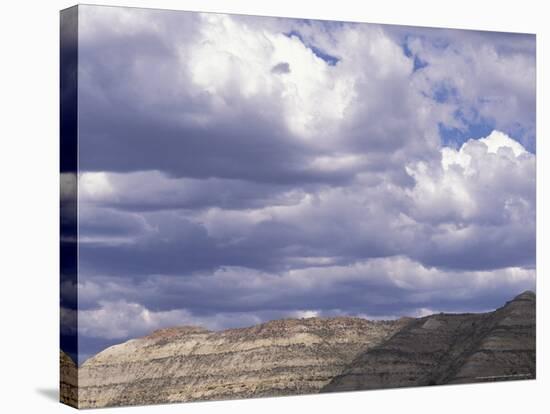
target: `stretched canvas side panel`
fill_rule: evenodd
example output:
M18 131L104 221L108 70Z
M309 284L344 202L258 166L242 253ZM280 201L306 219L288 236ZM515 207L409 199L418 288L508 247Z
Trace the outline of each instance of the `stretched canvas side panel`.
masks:
M77 180L78 100L77 88L78 58L78 9L77 6L61 11L60 16L60 401L74 407L78 407L78 383L77 368L78 356L77 315L78 305L77 284L78 270L77 263L78 259L77 228Z

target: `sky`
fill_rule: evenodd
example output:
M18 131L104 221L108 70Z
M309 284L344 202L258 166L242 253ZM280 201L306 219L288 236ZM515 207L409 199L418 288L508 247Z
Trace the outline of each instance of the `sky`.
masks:
M61 179L78 186L79 265L78 270L78 330L81 361L108 346L167 326L198 325L214 330L246 326L277 318L350 315L376 319L421 316L437 312L478 312L492 310L526 289L535 289L535 39L533 35L123 8L79 6L78 177L64 172ZM68 308L62 315L69 322L76 314Z

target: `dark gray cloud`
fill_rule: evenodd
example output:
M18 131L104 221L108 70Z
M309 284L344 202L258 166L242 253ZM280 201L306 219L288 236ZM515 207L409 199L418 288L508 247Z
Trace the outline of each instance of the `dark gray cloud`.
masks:
M175 176L201 178L220 177L285 183L301 181L338 180L344 178L337 174L325 174L307 170L307 158L316 155L308 147L290 139L277 107L263 99L244 100L228 97L222 110L218 111L213 106L216 97L194 86L188 78L185 57L178 54L179 39L187 44L192 42L199 32L197 15L186 13L176 27L169 23L175 19L169 13L159 12L150 16L141 16L159 25L140 25L135 30L121 31L106 26L84 36L80 48L80 66L85 76L81 77L79 95L81 104L79 108L80 134L80 169L90 171L123 171L161 170ZM257 111L266 106L268 111ZM114 12L113 20L118 21Z
M315 192L320 186L313 184L305 184L300 188L285 184L280 185L259 183L239 180L211 178L207 179L185 178L175 178L156 171L125 174L112 174L94 173L86 175L88 182L81 182L80 201L90 208L98 208L102 207L119 210L140 212L183 209L196 210L213 207L229 210L236 210L258 208L269 206L294 204L309 192ZM101 185L102 180L108 187L102 192L94 189L94 185Z
M281 62L272 67L271 71L272 73L281 74L290 73L291 70L290 67L289 63L285 62Z
M330 266L322 268L311 268L275 274L268 274L245 268L223 268L211 274L196 274L185 277L163 276L150 276L129 286L124 278L97 278L84 284L80 289L90 299L83 311L86 317L82 322L87 332L98 332L102 319L95 319L107 307L134 315L129 322L139 325L141 309L148 309L152 318L158 318L160 324L203 324L216 329L231 326L243 326L279 316L320 315L355 315L378 318L394 318L404 314L413 316L442 311L452 312L483 311L497 307L519 290L535 288L531 270L505 269L495 272L451 272L422 267L404 258L380 259L351 266ZM122 337L121 332L129 326L122 325L111 332L113 336Z
M83 6L81 22L79 112L79 305L83 312L80 326L85 354L107 344L173 324L198 324L218 329L287 316L352 314L370 317L394 317L440 311L479 311L493 308L520 291L534 286L535 244L535 157L512 137L528 145L531 132L516 138L510 125L530 131L534 128L533 38L506 35L305 21ZM441 125L470 130L468 115L457 120L456 111L476 111L509 134L494 132L484 139L461 142L453 148L442 146ZM339 57L333 65L319 53Z
M353 80L360 91L364 89L370 98L365 101L363 97L347 104L346 117L324 129L321 109L331 114L339 111L336 100L347 98L343 91L336 90L331 72L312 87L329 88L327 96L312 96L311 109L299 103L305 97L297 96L290 103L280 98L281 89L263 90L251 95L242 95L250 78L242 67L235 68L235 79L216 91L197 83L193 65L193 43L217 41L200 39L200 25L209 25L193 14L185 15L185 30L174 27L174 17L161 12L146 17L152 25L139 25L144 17L140 10L131 22L117 17L115 12L105 20L129 25L128 31L116 30L104 23L102 27L83 31L80 48L79 117L80 170L89 171L116 171L123 172L158 170L177 177L238 179L279 184L326 183L337 186L353 178L358 169L315 169L315 160L335 153L348 154L362 153L368 159L360 169L401 169L405 160L412 157L434 157L436 145L426 146L426 133L435 138L435 128L430 132L410 108L422 104L422 97L408 90L407 58L403 57L390 72L378 62L365 72L365 79ZM298 48L318 66L329 67L324 60L316 58L298 39L281 35L288 42L289 53ZM300 116L298 123L311 119L320 129L312 125L311 131L318 136L304 140L292 126L294 116ZM343 75L350 76L363 63L358 59L342 66ZM382 43L379 32L365 32L365 38ZM279 62L271 67L290 73L288 62ZM296 72L296 83L311 72ZM238 47L230 59L242 59ZM210 61L206 60L198 69L209 69ZM279 40L273 39L270 47L276 47ZM298 23L286 20L288 28ZM276 83L277 88L287 88L286 84ZM102 20L95 16L88 18L94 22ZM207 81L216 85L217 77ZM288 110L306 113L289 114ZM265 74L272 72L268 65ZM383 118L384 128L378 123ZM240 36L252 36L246 32Z

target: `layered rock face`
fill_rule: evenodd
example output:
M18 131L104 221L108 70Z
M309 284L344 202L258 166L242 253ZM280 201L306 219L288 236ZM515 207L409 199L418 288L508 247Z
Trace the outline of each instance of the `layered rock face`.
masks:
M78 386L77 367L73 360L68 355L62 351L60 351L60 402L73 406L77 406L78 394Z
M493 312L481 314L445 314L433 315L416 320L379 346L373 348L359 355L342 374L336 377L321 390L325 392L372 389L441 384L526 379L535 379L535 312L536 302L534 292L525 292L501 308Z
M534 379L536 375L536 300L534 292L525 292L494 313L488 333L482 337L479 344L461 363L449 378L449 383L460 383L478 381L511 380L520 379Z
M149 336L111 347L85 362L79 370L79 408L184 401L221 399L301 394L317 392L333 378L343 372L356 356L381 343L407 324L408 320L392 321L368 321L363 318L320 318L276 320L252 327L213 332L193 327L174 328L157 331Z
M535 294L527 291L495 311L481 314L437 314L417 319L405 318L395 321L371 321L359 318L318 318L277 320L251 327L214 332L195 327L182 327L159 330L150 335L110 347L87 361L78 370L78 405L76 399L74 374L77 367L62 353L62 371L66 370L62 384L62 397L81 408L269 396L470 382L476 382L535 378Z

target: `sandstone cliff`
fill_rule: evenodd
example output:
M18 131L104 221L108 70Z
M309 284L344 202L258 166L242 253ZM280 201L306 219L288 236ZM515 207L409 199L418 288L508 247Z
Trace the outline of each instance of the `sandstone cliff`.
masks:
M482 314L439 314L421 318L410 324L384 343L359 355L342 374L334 378L322 391L327 392L455 383L526 379L535 379L535 295L531 292L525 292L495 311Z

